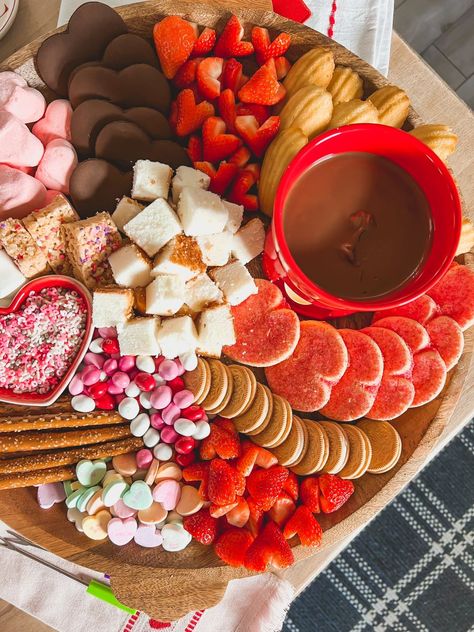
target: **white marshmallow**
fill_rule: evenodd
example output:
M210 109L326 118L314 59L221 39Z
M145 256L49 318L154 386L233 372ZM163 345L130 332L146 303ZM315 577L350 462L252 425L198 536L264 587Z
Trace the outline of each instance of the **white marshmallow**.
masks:
M198 342L198 351L203 354L213 357L220 357L223 345L230 345L234 344L236 340L232 313L229 305L224 305L213 307L203 311L199 316L197 320Z
M198 236L196 239L202 253L202 259L205 264L209 266L223 266L229 261L233 240L233 234L227 231L223 231L223 232L210 235Z
M95 327L113 327L121 325L133 316L134 294L133 290L128 288L108 288L98 288L94 291L93 300L93 323Z
M178 212L185 234L191 236L205 235L222 232L228 220L228 211L218 195L202 189L184 186L179 199L178 208Z
M123 227L128 237L146 252L150 256L154 255L171 239L181 232L181 226L177 216L168 203L163 199L157 199Z
M161 349L162 354L168 359L172 359L187 352L195 351L197 344L197 332L193 320L189 315L176 318L164 320L158 334L158 339Z
M0 250L0 299L8 296L24 284L27 281L25 277L16 266L13 261L4 250Z
M265 238L265 229L262 221L258 218L254 218L238 230L233 237L232 244L232 255L244 265L259 255L263 250Z
M185 293L185 285L183 279L176 275L159 275L146 289L146 312L149 314L156 314L166 316L170 316L174 314L181 308L184 303Z
M205 173L187 166L181 166L176 170L176 174L172 181L172 195L173 203L177 205L182 189L186 186L204 189L207 190L210 184L210 177Z
M224 230L226 230L233 234L237 232L241 225L243 217L244 209L243 205L238 205L234 203L229 202L225 200L222 200L224 205L228 211L228 220Z
M172 274L180 276L185 282L191 279L200 273L205 271L206 267L202 260L202 254L199 246L194 238L183 235L178 235L162 248L155 258L152 271L152 276L157 276L161 274Z
M214 268L211 273L211 276L223 292L225 300L232 305L238 305L251 295L256 294L258 290L253 279L245 266L238 261L236 261L219 268Z
M170 166L158 162L154 162L147 160L138 160L134 166L132 193L132 198L148 201L152 201L161 198L167 199L172 175L172 170Z
M119 332L118 337L121 355L130 355L134 356L143 355L147 355L154 356L159 354L160 350L157 338L160 322L160 318L156 317L140 317L132 319L125 323Z
M185 304L193 311L198 312L208 305L214 303L218 303L222 301L223 295L221 291L205 272L186 283L185 290Z
M134 244L127 244L116 251L109 256L109 261L115 282L122 287L146 287L152 280L151 274L152 266L151 260L147 257L143 251Z
M124 196L119 202L111 217L119 230L123 232L124 225L139 214L144 208L144 206L129 197Z

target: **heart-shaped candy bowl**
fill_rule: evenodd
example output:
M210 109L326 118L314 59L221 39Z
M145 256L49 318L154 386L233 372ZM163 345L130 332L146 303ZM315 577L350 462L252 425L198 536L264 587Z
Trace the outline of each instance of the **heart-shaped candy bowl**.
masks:
M2 369L0 376L0 401L21 406L48 406L57 400L72 378L88 348L93 332L91 298L88 289L75 279L59 275L52 275L38 278L28 282L19 290L8 307L0 308L0 362Z

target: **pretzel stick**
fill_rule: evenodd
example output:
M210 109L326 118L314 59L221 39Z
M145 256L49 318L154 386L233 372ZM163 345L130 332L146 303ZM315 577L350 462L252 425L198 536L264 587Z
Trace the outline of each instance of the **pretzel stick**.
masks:
M50 450L55 448L76 447L120 439L131 436L129 425L128 423L111 427L95 428L87 428L82 430L59 432L28 432L0 435L0 451L5 453L31 451L34 450Z
M8 417L0 420L0 433L42 430L51 430L61 428L67 429L85 427L111 425L123 423L123 419L118 412L102 412L98 411L85 414L64 413L50 414L38 416L29 414L24 416Z
M99 459L118 455L137 450L143 446L143 439L133 437L132 438L104 443L80 448L74 448L52 453L45 453L43 452L28 456L23 456L0 461L0 476L2 475L39 470L48 469L53 467L64 466L75 464L82 459Z
M75 468L69 467L58 467L49 469L41 470L37 472L31 472L17 473L9 475L4 475L0 476L0 490L24 487L54 482L59 482L73 479L75 476Z
M44 413L45 414L68 412L72 413L76 412L71 408L71 399L69 395L61 396L57 401L46 407L34 407L28 409L34 411L38 414ZM0 421L3 418L13 416L24 416L26 410L25 406L12 404L1 402L0 405Z

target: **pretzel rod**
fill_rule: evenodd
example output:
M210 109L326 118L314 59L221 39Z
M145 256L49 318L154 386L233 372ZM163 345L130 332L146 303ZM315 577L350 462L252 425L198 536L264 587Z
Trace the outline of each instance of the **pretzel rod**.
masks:
M35 450L50 450L55 448L76 447L120 439L130 437L130 428L128 423L111 427L95 428L87 428L82 430L61 432L26 432L14 434L8 434L0 435L0 452L8 453L15 452L21 452Z
M41 470L37 472L31 472L17 473L9 475L4 475L0 476L0 490L24 487L54 482L57 482L74 479L75 475L75 468L69 467L58 467L49 469Z
M25 406L6 403L4 402L0 402L0 422L3 418L12 417L23 417L26 410L35 411L35 414L53 414L67 412L73 413L76 411L72 410L70 396L62 396L55 402L46 407L25 408Z
M16 432L40 430L51 430L61 428L67 429L72 428L112 425L116 424L123 423L123 419L118 412L102 412L98 411L85 414L67 412L40 416L30 414L20 417L8 417L0 420L0 433Z
M75 464L82 459L97 459L115 456L136 450L143 446L143 439L133 437L119 441L113 441L85 447L81 448L74 448L52 453L42 453L0 461L0 476L9 474L39 470L49 469L55 467Z

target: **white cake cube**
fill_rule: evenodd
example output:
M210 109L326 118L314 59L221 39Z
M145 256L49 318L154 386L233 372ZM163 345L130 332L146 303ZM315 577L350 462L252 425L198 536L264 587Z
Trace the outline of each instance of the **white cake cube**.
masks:
M233 234L227 231L223 231L223 232L207 235L198 236L196 239L202 253L202 259L205 264L209 266L223 266L229 261L233 240Z
M198 351L204 355L215 357L220 357L223 346L235 344L236 340L232 313L229 305L223 305L215 306L205 310L200 314L197 320L198 342Z
M146 310L147 314L153 314L167 316L173 315L181 308L184 303L185 293L185 284L183 279L176 275L160 275L154 279L152 283L146 287Z
M138 215L144 208L144 206L135 200L128 197L124 196L119 202L111 217L118 229L123 232L124 225Z
M176 173L172 181L172 197L174 204L177 204L182 190L186 186L198 188L206 190L209 188L210 182L210 177L205 173L199 170L186 166L180 166L176 171Z
M146 201L152 201L158 198L163 198L167 199L169 191L172 174L173 172L170 166L159 162L154 162L147 160L138 160L134 166L132 193L133 198Z
M263 222L259 218L254 218L242 227L233 235L232 246L232 255L244 265L259 255L263 250L265 238L265 230Z
M227 208L228 212L228 220L225 229L233 234L237 232L241 225L243 217L244 209L243 205L239 205L223 200L223 205Z
M185 282L206 270L206 265L203 263L201 250L195 238L184 235L178 235L161 249L155 258L152 272L153 276L157 276L161 274L175 274L183 278Z
M141 355L148 355L155 356L160 354L160 348L158 342L158 333L160 325L160 317L140 317L131 319L124 324L118 335L120 350L121 355L130 355L134 356Z
M185 186L182 190L179 200L177 209L185 234L191 236L207 235L222 232L228 220L228 212L219 196L211 192L198 188Z
M214 268L211 272L210 275L222 291L225 299L231 305L238 305L251 295L256 294L258 290L252 277L246 267L237 261L218 268Z
M104 287L94 289L93 302L93 323L95 327L119 327L133 316L134 298L134 293L132 289L126 288Z
M141 248L150 256L154 256L172 238L181 233L181 226L177 216L168 203L163 199L157 199L134 218L124 226L124 231L129 238Z
M151 272L152 268L152 262L144 252L134 244L127 244L110 255L109 260L115 282L120 286L133 288L147 286L152 280Z
M193 321L190 316L181 316L181 317L166 319L162 321L161 327L158 333L158 342L160 346L162 355L167 358L172 359L184 353L195 351L198 343L197 332Z
M22 274L8 254L2 249L0 252L0 299L8 296L26 282L26 277Z
M185 303L192 311L199 312L207 306L214 303L218 303L222 301L223 295L221 291L205 272L186 283L185 290Z

